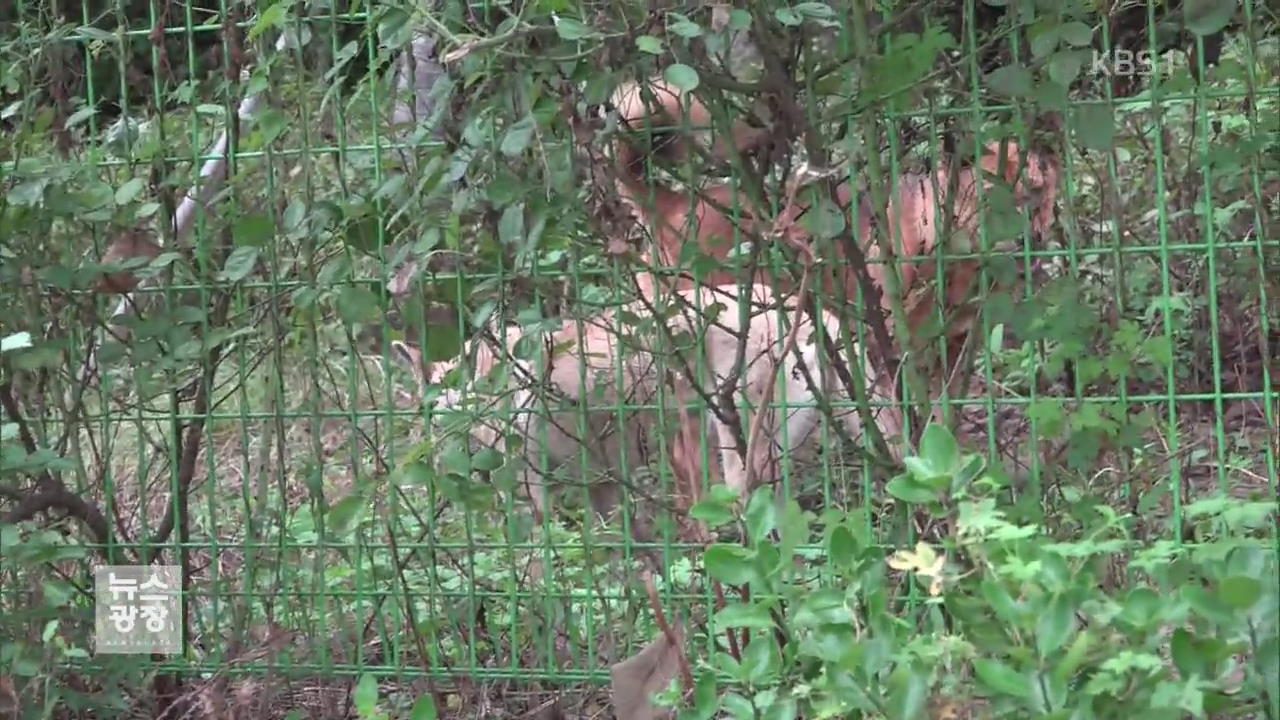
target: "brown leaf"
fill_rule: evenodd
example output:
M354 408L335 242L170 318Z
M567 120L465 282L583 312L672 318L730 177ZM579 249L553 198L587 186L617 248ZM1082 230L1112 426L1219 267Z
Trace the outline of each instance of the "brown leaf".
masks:
M619 720L667 720L676 716L673 710L656 707L651 699L654 694L668 689L680 672L679 648L668 641L666 634L661 634L632 657L611 666L611 693L615 717ZM674 631L678 639L682 638L682 631L676 626Z

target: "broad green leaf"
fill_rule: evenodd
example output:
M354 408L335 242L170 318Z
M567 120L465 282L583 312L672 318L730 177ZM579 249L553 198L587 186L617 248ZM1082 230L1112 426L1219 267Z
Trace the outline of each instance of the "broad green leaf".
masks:
M973 661L975 674L981 683L991 690L997 693L1022 698L1029 697L1031 693L1027 677L995 659L977 658Z
M671 13L672 23L667 27L673 34L686 39L692 39L700 36L704 33L702 27L697 23L684 16L677 13Z
M679 63L668 66L664 71L663 76L666 81L675 87L685 92L691 92L697 88L700 83L700 79L696 71L692 67Z
M798 705L796 699L792 697L784 697L777 699L767 707L761 716L762 720L795 720L798 716Z
M704 556L704 562L708 575L721 582L732 585L744 584L755 578L757 574L754 567L755 552L741 546L721 544L714 544L707 549Z
M928 698L929 684L927 674L907 663L900 663L895 669L888 679L889 695L884 709L889 720L915 720L927 716L925 712Z
M135 177L127 181L116 191L114 198L117 205L125 205L136 199L141 193L145 186L144 182L142 178Z
M920 455L931 467L936 473L950 472L958 464L960 456L959 445L948 428L941 424L930 423L923 432L920 443Z
M424 332L423 353L428 360L435 362L457 357L462 347L464 340L461 329L456 324L446 323L429 325Z
M690 516L705 523L712 528L720 527L733 521L736 517L730 504L722 502L712 497L707 497L695 504L690 510Z
M504 454L497 450L492 448L484 448L475 453L472 458L471 464L473 470L483 472L490 472L499 468L504 464Z
M1070 635L1075 623L1074 610L1062 594L1055 594L1037 618L1036 633L1037 648L1041 659L1046 659L1061 648Z
M1051 80L1063 86L1070 86L1079 75L1084 59L1079 50L1063 50L1054 54L1048 63L1048 73Z
M937 493L928 487L919 482L915 477L903 474L896 477L886 485L887 492L894 497L909 504L927 504L937 500Z
M576 41L588 38L594 36L596 33L591 27L576 19L560 17L555 17L554 21L557 34L563 39L569 41Z
M1057 26L1052 26L1031 37L1030 46L1033 58L1038 59L1044 58L1057 49L1061 36L1061 28Z
M773 620L767 609L762 605L746 603L732 603L727 605L715 615L715 626L720 629L733 628L769 629L773 627Z
M523 203L517 203L507 207L499 217L498 228L499 239L502 244L508 246L522 246L526 235L525 230L525 207Z
M242 246L234 249L228 257L223 269L218 276L218 280L229 282L238 282L252 273L259 257L259 248L250 246Z
M664 51L664 47L661 39L650 35L642 35L636 38L635 42L637 49L648 54L661 55Z
M773 489L769 486L762 486L753 493L744 512L744 522L746 529L748 543L753 546L759 544L776 527L777 515Z
M377 299L373 292L363 285L353 285L342 288L337 299L337 309L339 317L345 322L354 324L375 322L380 314Z
M793 27L801 25L803 21L800 15L793 9L789 7L775 8L774 15L778 22L784 26Z
M811 593L802 600L792 616L792 624L801 627L807 627L837 625L852 625L854 621L853 613L846 603L844 591L834 588L824 588Z
M1033 78L1029 69L1019 64L1013 64L998 68L987 75L985 81L988 87L996 93L1008 97L1018 98L1030 95L1033 88Z
M1218 595L1227 605L1239 610L1247 610L1253 607L1261 597L1262 591L1262 584L1256 579L1245 576L1233 576L1225 579L1220 583Z
M853 534L844 526L840 525L832 531L829 542L829 552L832 562L840 566L849 567L856 561L858 546Z
M1147 628L1160 620L1160 610L1164 603L1155 591L1147 587L1134 587L1127 595L1123 604L1122 617L1137 628Z
M741 666L741 681L753 685L763 685L777 673L780 662L776 642L771 632L753 634L750 643L742 653Z
M1197 35L1204 36L1211 35L1220 31L1228 25L1237 12L1238 0L1186 0L1183 4L1183 11L1186 27Z
M371 674L365 673L360 677L353 694L353 703L358 713L363 717L368 718L374 715L377 708L378 696L378 687L376 679Z
M345 536L358 524L368 504L367 499L359 492L354 492L329 506L327 514L328 530L334 536ZM374 698L376 702L376 683L374 689Z
M1115 126L1114 114L1111 108L1103 104L1096 103L1077 106L1073 112L1075 136L1084 147L1096 150L1106 150L1111 148L1114 142Z
M507 129L499 148L502 153L510 157L518 155L527 149L532 139L535 128L535 119L531 116L526 116L513 124Z
M1193 635L1186 628L1176 628L1170 641L1171 655L1178 670L1185 677L1190 677L1197 674L1202 675L1206 674L1206 658L1200 651Z
M263 246L275 236L275 225L270 216L265 213L249 213L236 219L232 230L234 243L239 246Z
M1093 29L1082 22L1078 21L1070 21L1060 27L1060 34L1061 38L1071 45L1078 47L1087 47L1093 42Z
M414 704L411 711L410 720L437 720L437 711L434 700L430 694L425 694L418 699Z

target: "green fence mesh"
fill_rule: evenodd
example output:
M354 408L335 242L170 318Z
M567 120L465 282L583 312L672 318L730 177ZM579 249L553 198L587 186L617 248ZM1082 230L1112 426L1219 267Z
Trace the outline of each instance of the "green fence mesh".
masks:
M689 684L692 717L1171 717L1217 697L1239 716L1275 718L1275 533L1280 232L1280 54L1274 10L1252 0L1096 8L1094 3L812 3L642 7L637 4L20 0L0 11L0 340L0 540L0 717L583 717L653 718L634 697ZM152 563L181 566L180 655L95 653L93 567ZM710 138L726 138L733 120L761 111L763 138L749 155L704 148L672 163L643 139L659 122L620 127L614 89L648 76L695 94L711 111ZM1188 623L1186 612L1219 623L1184 641L1214 663L1247 656L1245 681L1183 664L1140 710L1126 705L1146 679L1098 680L1127 661L1156 675L1165 641L1057 630L1054 619L1134 633ZM621 200L614 150L624 136L644 150L642 208L743 219L728 251L659 253L659 238L700 228L652 223ZM792 300L787 310L747 308L747 285L679 304L641 291L733 267ZM1226 609L1180 591L1215 554L1179 555L1231 527L1255 544L1222 555ZM772 438L790 449L754 471L768 490L737 501L720 483L741 451L769 449ZM966 172L1013 142L1012 183L990 180L965 193ZM1147 586L1185 598L1174 618L1145 609ZM775 429L750 404L764 400L795 415ZM777 364L749 355L739 335L771 347ZM717 361L748 361L736 377L715 376ZM1092 674L1044 670L1063 655ZM976 612L1007 628L974 631ZM536 513L530 486L552 492Z

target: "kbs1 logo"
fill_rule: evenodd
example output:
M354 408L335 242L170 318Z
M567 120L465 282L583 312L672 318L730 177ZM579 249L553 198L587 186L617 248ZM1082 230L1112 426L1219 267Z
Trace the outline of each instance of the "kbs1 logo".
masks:
M1159 68L1161 77L1169 77L1173 75L1174 67L1174 59L1172 55L1162 61L1160 57L1147 50L1134 51L1122 48L1106 53L1093 49L1091 68L1091 75L1103 77L1130 77L1134 76L1147 77L1154 76Z

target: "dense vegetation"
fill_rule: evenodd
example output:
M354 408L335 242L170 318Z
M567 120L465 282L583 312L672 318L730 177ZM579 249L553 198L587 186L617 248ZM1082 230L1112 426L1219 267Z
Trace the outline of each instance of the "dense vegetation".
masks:
M1254 0L1124 4L1016 1L735 4L354 2L24 0L0 12L0 718L202 718L659 717L671 707L683 718L1280 718L1276 490L1280 475L1280 284L1280 45L1276 11ZM716 486L683 503L637 503L621 518L589 518L585 488L567 487L541 523L512 492L515 459L493 449L470 452L464 435L479 420L426 412L423 387L391 356L392 341L413 342L430 362L458 356L462 342L499 318L528 332L595 315L633 293L644 230L618 198L609 149L620 133L609 98L622 80L660 75L712 107L717 134L750 114L771 140L761 152L717 164L703 157L659 173L696 195L699 178L723 178L779 208L799 167L830 168L878 198L898 175L967 158L991 138L1050 149L1064 163L1052 228L1033 238L1019 212L985 214L979 320L961 346L937 340L933 325L897 348L911 451L902 464L852 449L786 473L783 501L762 489L740 504ZM185 655L165 658L94 654L94 564L179 564L183 570ZM675 467L660 451L628 480L636 496L675 497ZM797 284L797 248L755 237L741 254ZM855 226L839 212L814 212L804 227L819 242L847 239ZM867 302L824 298L869 338L886 322ZM410 54L424 89L401 81ZM712 260L690 251L683 264L702 272Z

